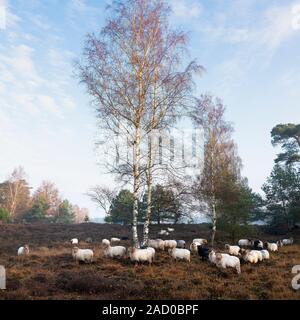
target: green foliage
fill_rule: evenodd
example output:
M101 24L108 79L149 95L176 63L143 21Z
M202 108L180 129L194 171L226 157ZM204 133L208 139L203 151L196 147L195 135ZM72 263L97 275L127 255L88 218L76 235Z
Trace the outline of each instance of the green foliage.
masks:
M221 194L218 197L218 202L217 211L221 213L218 222L219 229L226 231L231 235L232 241L234 241L240 236L250 231L249 223L260 210L262 201L259 195L252 192L247 183L246 179L241 181L237 180L233 177L228 177L227 181L224 181Z
M30 211L24 214L23 219L28 222L37 222L46 219L47 210L48 210L50 206L49 205L45 199L41 197L41 198L36 199Z
M75 217L74 211L72 206L68 200L64 200L60 205L59 207L58 214L59 215L55 216L53 221L56 223L69 224L74 223Z
M182 208L180 202L176 197L172 190L162 186L158 184L152 188L152 221L155 221L159 224L165 221L172 220L177 223L180 218L182 213L181 210ZM142 210L146 211L147 197L147 192L143 198L142 204L141 206Z
M0 221L7 223L8 223L12 220L10 218L9 211L7 209L0 207Z
M280 163L291 164L296 162L300 162L300 124L297 125L288 123L290 124L280 124L273 128L271 132L272 142L273 145L278 145L280 144L284 152L277 155L277 159L275 159L275 163Z
M266 196L267 218L272 226L284 225L289 231L293 226L300 218L300 173L298 169L291 165L282 165L276 164L266 182L262 188Z
M120 223L126 225L127 225L132 223L133 201L133 195L130 191L125 189L126 190L121 190L117 196L112 200L112 203L110 208L109 213L105 218L105 222L110 223ZM141 221L141 216L139 216L139 221Z

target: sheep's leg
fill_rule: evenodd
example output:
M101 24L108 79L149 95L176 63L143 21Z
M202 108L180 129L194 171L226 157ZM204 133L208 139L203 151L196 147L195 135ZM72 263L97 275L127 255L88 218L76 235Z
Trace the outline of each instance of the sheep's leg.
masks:
M238 265L236 269L237 269L237 273L240 274L241 274L241 269L239 265Z

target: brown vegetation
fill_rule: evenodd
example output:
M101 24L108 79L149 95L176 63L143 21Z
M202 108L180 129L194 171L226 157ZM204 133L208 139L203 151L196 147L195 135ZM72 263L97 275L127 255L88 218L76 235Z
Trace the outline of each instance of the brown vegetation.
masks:
M147 265L141 265L134 269L134 265L128 260L114 260L102 258L101 238L116 236L130 236L131 228L118 225L85 224L77 225L31 225L0 225L0 265L6 266L7 276L7 291L0 291L0 299L300 299L300 291L294 291L291 286L292 275L291 270L294 265L300 265L300 234L293 234L297 244L290 247L282 247L279 253L273 253L270 260L256 265L242 264L242 275L237 276L233 270L219 270L214 266L194 255L190 264L183 262L173 263L166 252L159 252L152 268ZM81 242L79 247L95 249L96 260L92 265L76 264L71 258L71 246L69 240L75 237L80 239L93 238L93 244ZM193 238L208 236L209 230L200 225L178 225L172 238L183 239L189 243ZM29 257L16 257L17 248L25 243L29 243L31 251ZM220 249L224 250L224 244L228 239L225 234L217 233L216 242ZM159 226L153 226L151 237L156 239ZM278 237L260 234L260 238L267 241ZM129 246L130 241L123 241L124 245Z

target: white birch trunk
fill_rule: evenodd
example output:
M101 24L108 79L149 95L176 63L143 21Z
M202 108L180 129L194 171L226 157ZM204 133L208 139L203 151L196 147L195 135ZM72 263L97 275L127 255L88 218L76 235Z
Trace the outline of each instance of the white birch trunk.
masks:
M216 231L216 226L217 220L215 204L215 200L213 200L212 209L212 225L211 242L211 246L213 249L215 237Z
M152 141L150 136L148 155L147 166L147 192L148 190L147 199L147 204L146 219L144 224L143 241L143 246L145 246L148 244L149 236L149 228L151 219L152 209L151 205L152 203Z
M136 130L136 138L134 142L133 149L133 178L134 182L133 189L133 214L132 225L133 241L133 245L137 248L139 247L138 230L137 231L138 219L139 200L140 180L140 130L138 127Z

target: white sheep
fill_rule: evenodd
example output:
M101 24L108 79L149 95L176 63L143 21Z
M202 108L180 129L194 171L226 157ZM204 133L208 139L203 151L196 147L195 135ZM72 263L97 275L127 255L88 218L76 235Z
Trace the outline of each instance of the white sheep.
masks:
M174 228L167 228L168 232L174 232Z
M158 234L161 235L166 235L167 233L167 231L162 229L163 230L160 230Z
M80 261L87 263L92 263L94 255L93 250L89 249L80 249L77 247L73 247L72 252L73 259L77 262L81 262Z
M154 261L155 257L155 252L156 252L154 248L150 247L149 247L145 249L149 249L147 250L152 253L152 261Z
M289 238L291 239L283 239L282 241L282 245L292 245L294 241L293 238Z
M228 267L230 267L236 269L237 273L240 274L241 272L240 261L237 257L229 255L230 254L216 253L216 252L212 250L209 255L209 260L213 263L219 268L221 268L225 269Z
M249 239L241 239L238 241L238 245L241 247L242 246L248 247L246 246L251 246L253 245L253 241Z
M153 261L154 257L153 256L153 250L149 250L150 248L143 249L139 249L134 247L129 247L128 250L129 256L131 260L132 261L136 263L141 262L148 262L150 266L151 265Z
M110 241L112 244L114 243L118 243L122 240L118 239L120 238L112 237Z
M197 246L201 246L201 243L199 242L192 242L190 246L190 251L193 253L197 253L198 249L197 251Z
M78 245L79 241L77 238L74 238L70 240L71 244L74 245Z
M17 254L18 256L29 255L29 246L27 245L23 245L25 246L20 247L17 252Z
M110 245L110 241L107 239L103 239L102 241L102 245L105 246L109 246Z
M259 258L256 252L252 250L241 250L242 258L243 256L244 261L254 264L256 264L259 260Z
M151 247L155 249L156 250L164 250L164 240L160 239L149 239L148 242L148 247Z
M164 243L164 248L167 249L172 249L177 247L177 242L174 240L165 240Z
M249 251L252 252L256 253L257 257L258 257L258 261L262 261L263 260L263 256L261 250L253 250Z
M178 260L185 260L189 262L190 262L190 251L186 249L176 248L172 248L174 249L169 249L168 251L171 256L175 261Z
M261 253L264 260L266 260L270 258L269 252L268 251L264 249L265 250L261 250Z
M209 242L205 239L199 238L195 238L197 239L193 239L192 243L197 243L197 245L203 245L208 243Z
M238 256L240 252L240 247L238 246L232 246L228 244L225 244L225 249L227 249L229 254L231 255Z
M268 250L272 252L278 251L278 245L276 243L272 243L266 242L266 244L265 244Z
M123 246L111 246L110 241L106 239L104 239L102 240L102 244L104 247L104 257L114 258L117 257L125 257L126 253L126 248Z

